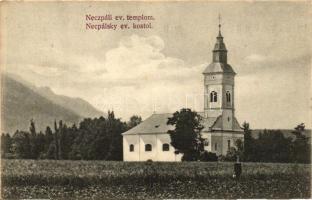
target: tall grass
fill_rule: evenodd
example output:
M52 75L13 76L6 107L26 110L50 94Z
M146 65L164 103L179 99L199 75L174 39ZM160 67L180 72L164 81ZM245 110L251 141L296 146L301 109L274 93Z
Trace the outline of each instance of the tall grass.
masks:
M91 196L98 198L117 195L121 198L126 198L130 197L135 198L306 198L310 197L310 179L311 173L310 165L298 164L242 163L243 171L241 179L239 181L232 179L233 171L233 163L195 162L167 163L153 162L154 163L128 162L88 161L17 160L3 160L2 165L2 181L4 197L9 198L29 198L30 193L35 198L51 197L60 198L66 198L66 194L73 198L80 198L82 190L86 192ZM16 191L20 194L16 196Z

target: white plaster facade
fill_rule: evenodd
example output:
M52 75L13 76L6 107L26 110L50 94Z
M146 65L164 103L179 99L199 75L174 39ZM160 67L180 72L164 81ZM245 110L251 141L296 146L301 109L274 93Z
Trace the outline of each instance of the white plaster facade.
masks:
M244 139L244 135L242 134L233 133L229 132L203 132L202 135L203 138L207 140L205 141L207 142L204 147L207 151L215 153L218 155L226 155L226 154L230 147L235 147L235 141L239 139L243 141ZM207 143L208 141L208 146Z
M131 135L127 135L123 137L124 161L145 161L149 160L158 161L181 161L182 154L176 154L174 153L174 149L170 144L170 138L169 134L165 133L163 134L149 134ZM150 144L152 148L151 151L146 151L145 146L146 145L147 145ZM130 151L130 145L133 145L134 147L133 151ZM163 145L168 145L169 149L165 148L164 150Z
M125 135L123 138L123 153L124 161L145 161L149 160L158 161L165 161L170 162L181 161L182 154L174 154L175 150L173 146L170 145L170 135L166 133L159 133L157 134L147 134ZM202 132L202 136L205 140L205 145L204 147L206 151L212 152L218 155L225 155L229 149L229 147L235 146L235 141L238 139L243 140L243 134L240 134L228 132L223 132ZM151 151L146 151L144 146L150 144L152 148ZM163 145L167 145L165 144L169 145L169 149L164 150ZM131 145L133 145L133 150L129 150Z

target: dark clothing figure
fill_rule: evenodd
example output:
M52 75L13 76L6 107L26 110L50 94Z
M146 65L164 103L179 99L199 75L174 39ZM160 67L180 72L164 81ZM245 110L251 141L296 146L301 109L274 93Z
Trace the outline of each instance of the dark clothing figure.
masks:
M242 167L240 162L238 162L234 164L234 175L236 176L233 176L237 179L239 179L242 172Z

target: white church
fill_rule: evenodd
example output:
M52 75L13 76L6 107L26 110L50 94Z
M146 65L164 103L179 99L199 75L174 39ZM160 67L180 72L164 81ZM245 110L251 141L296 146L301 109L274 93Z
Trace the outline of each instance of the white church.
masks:
M236 74L231 66L227 62L227 50L221 34L221 26L219 23L219 32L216 43L213 50L213 56L212 63L207 66L203 73L204 77L204 111L199 113L203 117L202 124L204 128L201 133L202 136L205 140L204 144L207 151L215 153L218 155L225 155L230 147L234 145L237 139L243 140L244 136L243 131L235 117L234 98L234 78ZM163 114L153 114L140 124L133 128L123 133L123 157L124 161L145 161L149 160L156 161L181 161L182 154L174 154L175 150L171 144L170 135L166 132L175 128L171 125L167 125L168 118L173 116L170 112Z

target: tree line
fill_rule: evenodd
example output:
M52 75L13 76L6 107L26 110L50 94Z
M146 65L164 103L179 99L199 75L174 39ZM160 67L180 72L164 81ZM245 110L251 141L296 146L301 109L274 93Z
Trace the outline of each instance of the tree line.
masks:
M107 117L92 118L87 118L80 122L78 128L74 123L72 126L68 126L60 120L58 123L55 121L53 129L47 125L45 132L37 131L33 120L30 121L30 126L29 131L21 131L17 130L11 137L9 133L1 135L1 152L2 158L31 159L79 160L122 160L122 133L135 126L142 121L141 117L133 115L128 122L124 122L114 116L114 112L109 111Z
M244 136L244 140L236 140L235 145L228 150L225 156L218 156L212 152L205 151L204 146L205 141L202 137L201 132L204 127L201 122L202 118L199 114L189 109L182 109L179 111L175 112L171 118L169 118L167 124L175 126L174 130L167 131L171 138L171 145L176 149L176 153L182 153L183 155L182 160L187 161L215 161L219 160L226 161L236 161L237 159L248 162L282 162L287 163L291 162L298 163L311 163L311 146L309 138L304 134L305 128L304 124L299 124L291 133L296 137L286 137L281 130L265 130L259 133L258 138L252 137L251 130L248 123L243 123Z
M133 115L128 122L124 122L120 119L115 117L114 112L109 111L107 117L92 118L86 118L77 125L68 126L61 121L55 122L53 128L47 126L44 133L36 130L35 122L31 119L29 131L21 131L17 130L12 137L9 133L1 135L1 158L31 159L80 160L122 160L123 151L122 138L122 133L141 123L141 117ZM215 161L219 160L228 161L235 161L238 157L241 161L252 162L285 162L310 163L311 149L310 140L304 133L305 128L304 124L299 124L292 132L293 138L287 137L279 130L265 130L259 133L257 138L252 137L251 130L248 123L243 123L244 136L244 140L236 140L235 146L231 147L225 156L218 156L212 152L208 152L204 150L204 144L205 140L201 137L201 132L204 127L201 122L202 118L199 114L189 109L182 109L173 114L166 124L175 126L175 130L167 131L171 138L171 145L176 149L176 153L183 153L183 161Z
M291 162L296 163L311 163L311 147L310 138L304 134L305 129L305 125L302 123L296 126L292 132L295 137L285 137L282 131L278 130L265 130L259 133L258 138L254 138L252 137L250 128L248 123L245 122L243 125L244 133L244 141L243 145L237 144L235 148L230 149L228 153L228 158L233 160L233 155L239 155L243 160L253 162L283 162L287 163Z

